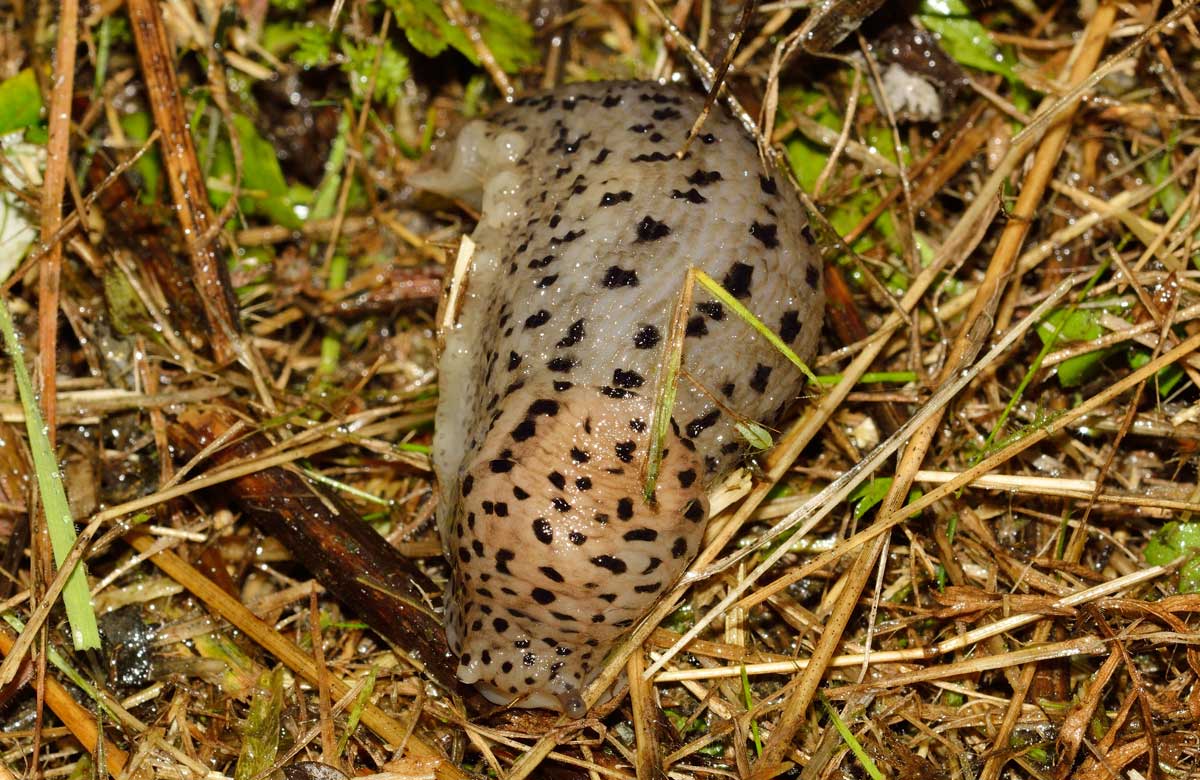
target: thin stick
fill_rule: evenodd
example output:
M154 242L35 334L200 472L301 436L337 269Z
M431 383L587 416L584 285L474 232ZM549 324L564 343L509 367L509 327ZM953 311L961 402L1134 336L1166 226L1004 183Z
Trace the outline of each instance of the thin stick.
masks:
M638 780L656 780L660 775L661 770L659 745L655 735L654 720L655 705L654 700L654 689L643 676L645 666L644 657L641 652L633 652L627 663L627 673L630 684L630 695L636 740L635 769Z
M55 446L57 419L56 393L59 287L62 259L62 241L52 239L62 223L62 204L66 178L70 171L71 106L73 94L78 17L78 0L65 0L60 7L54 65L53 89L49 101L49 137L47 143L47 166L42 195L40 233L43 244L50 244L42 261L39 279L38 340L42 403L44 420L51 446Z
M172 65L173 51L168 41L159 4L150 0L129 0L126 4L155 122L162 135L161 152L182 234L187 242L193 273L193 281L199 292L209 324L213 355L217 363L224 364L241 357L248 367L254 365L248 356L243 356L236 300L233 294L226 263L214 240L198 241L198 237L207 236L214 223L203 175L197 157L175 70Z
M1065 610L1070 610L1166 575L1172 570L1172 565L1150 567L1046 602L1044 608L1039 611L1012 615L930 646L886 651L875 651L870 654L849 654L831 659L830 667L853 667L869 662L876 665L924 660L964 650L989 638L1011 632ZM732 665L718 668L677 670L659 673L654 680L661 683L686 680L736 677L745 669L747 674L767 674L801 670L811 663L807 658L785 661ZM887 686L893 688L891 679L883 683L876 682L867 687ZM999 663L986 668L999 668Z

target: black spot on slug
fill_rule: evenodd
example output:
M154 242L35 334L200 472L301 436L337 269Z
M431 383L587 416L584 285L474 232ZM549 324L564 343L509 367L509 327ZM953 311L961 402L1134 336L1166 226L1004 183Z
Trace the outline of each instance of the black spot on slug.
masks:
M659 342L661 337L657 328L652 325L643 325L637 332L634 337L634 344L637 349L648 349L653 347Z
M749 383L750 387L758 393L763 393L766 389L769 378L772 371L772 367L764 364L757 364L753 375Z
M708 413L689 422L685 427L686 432L689 438L694 438L700 435L701 432L715 424L721 414L719 409L713 409Z
M607 268L602 282L603 286L610 289L625 286L634 287L638 286L639 282L636 271L623 269L615 265Z
M719 171L706 171L698 169L685 180L690 184L703 187L722 180L723 177Z
M550 320L551 316L549 311L543 309L531 315L525 320L524 329L534 329L540 327Z
M707 202L707 198L702 195L695 188L691 188L685 192L677 189L672 190L671 197L674 199L682 199L694 204L701 204Z
M545 416L554 417L559 411L559 403L555 399L543 398L535 401L528 407L527 414L530 416Z
M656 220L647 214L638 224L636 231L637 237L634 243L644 243L658 240L670 234L671 230L665 223Z
M772 249L779 246L779 242L777 236L777 225L771 224L764 224L754 221L750 228L750 234L767 248Z
M749 291L754 270L754 267L744 263L738 262L728 271L722 281L722 285L734 298L744 298L749 296Z
M631 162L661 162L670 161L675 159L674 154L657 151L647 154L643 153L631 158Z
M556 347L562 348L574 346L584 339L585 335L584 319L579 319L569 326L567 334L556 343Z
M780 339L788 344L792 344L801 331L802 324L800 320L799 311L793 309L787 311L782 315L779 332Z
M521 442L525 441L533 437L536 432L536 428L535 424L532 420L526 419L516 426L513 430L511 436L514 441Z
M612 383L617 386L629 389L640 387L644 384L644 378L636 372L631 370L624 370L619 368L614 370Z
M613 556L607 555L600 555L590 559L591 563L596 566L607 570L618 575L625 573L627 570L627 564L622 560Z
M599 203L599 207L607 207L615 205L622 202L629 202L632 198L632 192L625 190L616 193L608 192L604 193Z

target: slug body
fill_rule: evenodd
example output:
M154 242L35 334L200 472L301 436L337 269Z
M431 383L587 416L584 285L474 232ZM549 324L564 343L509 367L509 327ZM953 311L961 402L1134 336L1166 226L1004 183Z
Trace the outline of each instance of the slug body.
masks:
M739 317L697 286L687 321L681 374L653 502L643 501L643 483L658 376L667 354L671 317L690 265L705 270L803 357L813 354L823 306L820 266L799 201L788 185L764 173L753 141L718 105L682 160L676 157L704 100L686 89L647 82L575 84L522 100L462 129L445 167L419 175L415 184L472 202L481 212L453 326L445 331L433 457L439 488L438 523L453 575L446 591L446 629L451 648L461 657L457 675L499 704L558 709L579 717L585 710L580 695L610 649L670 586L699 551L707 516L706 487L740 463L746 446L734 427L741 418L772 424L802 390L801 373Z

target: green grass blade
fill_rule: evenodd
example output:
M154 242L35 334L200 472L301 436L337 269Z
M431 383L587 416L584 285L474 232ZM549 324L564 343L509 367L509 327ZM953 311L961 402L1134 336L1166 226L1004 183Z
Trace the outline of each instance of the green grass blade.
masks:
M821 700L827 711L835 728L866 773L874 780L884 780L884 776L844 722L825 697L821 695Z
M377 669L373 665L363 683L362 688L348 712L346 728L338 742L336 754L343 755L349 740L355 732L359 724L362 714L370 704L377 677Z
M905 384L917 381L918 377L914 371L895 371L893 372L868 372L863 374L855 384L861 385L865 384L888 383ZM817 376L818 382L824 386L833 386L842 381L843 374L834 374Z
M67 500L61 474L37 402L28 371L23 361L23 349L18 339L6 301L0 298L0 330L10 357L23 409L41 499L56 565L61 566L76 540L75 526ZM71 631L73 645L78 650L100 648L100 640L84 565L81 560L70 575L62 591L62 597Z
M753 698L747 671L744 663L741 667L741 675L742 691L746 708L749 710L753 707ZM763 749L758 722L755 718L750 721L751 731L757 757L761 758Z
M768 327L710 276L699 269L693 269L697 281L722 303L730 307L741 319L749 324L773 346L799 369L814 386L820 387L819 380L802 360Z
M686 315L691 306L692 274L692 268L686 276L679 300L674 309L666 351L659 377L651 427L650 446L645 468L644 491L643 499L648 503L653 501L656 484L661 465L662 453L676 396L682 356Z

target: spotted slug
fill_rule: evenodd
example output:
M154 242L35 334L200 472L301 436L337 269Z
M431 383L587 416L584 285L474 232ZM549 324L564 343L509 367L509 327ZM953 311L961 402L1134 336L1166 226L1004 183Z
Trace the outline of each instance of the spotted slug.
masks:
M815 350L823 306L821 271L803 210L792 188L764 170L753 141L723 109L716 107L682 159L676 157L705 101L684 88L647 82L605 82L572 85L527 97L463 128L439 165L413 179L417 186L460 198L480 211L475 243L441 355L433 457L439 493L438 526L452 573L446 592L445 623L451 649L459 656L458 677L501 705L553 708L577 717L586 713L580 691L597 675L605 655L678 577L698 552L707 519L706 488L741 462L747 447L734 425L747 419L772 424L800 394L801 373L742 319L698 287L686 320L683 366L652 501L642 500L656 385L669 341L669 325L690 265L706 271L803 358Z

